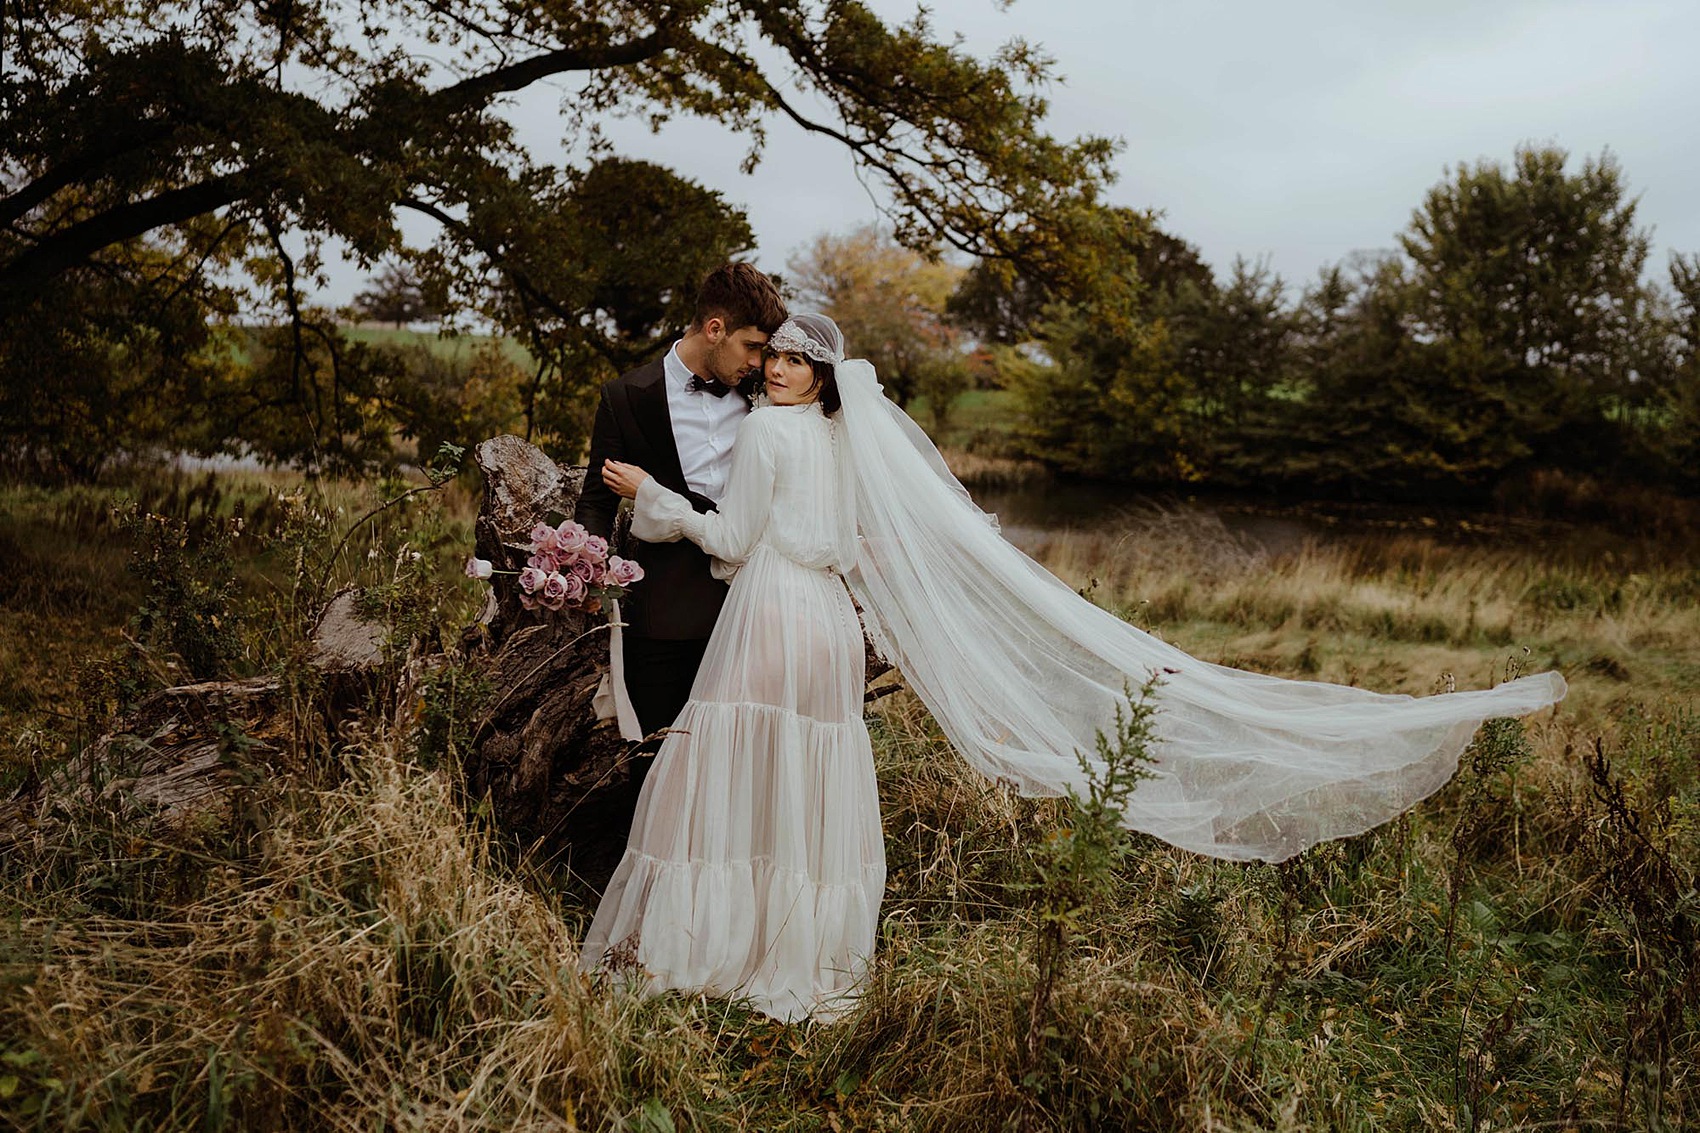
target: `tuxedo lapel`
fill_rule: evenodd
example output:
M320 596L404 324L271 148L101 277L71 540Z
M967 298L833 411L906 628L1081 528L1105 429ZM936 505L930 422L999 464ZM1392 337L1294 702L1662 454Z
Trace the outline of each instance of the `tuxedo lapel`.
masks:
M671 421L663 363L657 361L644 368L632 382L631 399L633 414L646 440L662 464L649 470L659 478L662 484L677 491L685 490L684 476Z

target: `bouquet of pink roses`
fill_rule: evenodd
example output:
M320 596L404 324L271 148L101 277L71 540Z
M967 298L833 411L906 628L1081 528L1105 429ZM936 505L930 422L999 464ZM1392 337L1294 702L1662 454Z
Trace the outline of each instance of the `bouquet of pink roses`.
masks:
M555 526L540 522L531 531L529 544L509 544L529 552L526 568L518 571L497 571L490 561L472 557L466 563L466 575L487 580L496 573L517 573L521 603L525 609L598 611L604 599L617 599L645 575L636 561L610 555L607 541L569 519Z

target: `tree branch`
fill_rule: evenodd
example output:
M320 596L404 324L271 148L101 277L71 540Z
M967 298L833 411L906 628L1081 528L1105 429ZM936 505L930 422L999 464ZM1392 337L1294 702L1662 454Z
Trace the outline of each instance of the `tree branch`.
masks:
M121 141L116 144L87 149L68 158L10 194L0 198L0 224L10 224L63 188L88 178L90 174L136 152L147 148L163 138L167 138L179 128L177 123L155 121L136 124L125 130Z
M522 295L550 311L565 322L576 321L576 313L562 306L544 291L531 282L526 273L506 262L500 255L484 245L473 228L430 202L407 198L396 200L396 205L419 211L458 233L491 260L492 264L508 278Z
M701 43L703 49L718 52L729 63L747 71L764 89L771 105L805 131L822 135L837 141L851 151L866 165L884 175L894 193L914 212L925 219L934 232L952 247L967 254L980 256L997 255L997 251L971 239L934 215L934 211L885 154L892 152L890 147L875 140L859 139L842 130L810 118L794 107L767 77L737 54L716 44ZM908 160L925 167L931 163L897 150Z
M66 270L84 262L101 249L140 236L162 226L182 223L241 200L248 190L249 178L241 172L161 193L153 197L122 205L70 226L22 252L0 268L0 302L33 289Z
M637 40L598 48L563 48L475 75L437 91L430 97L432 102L466 106L483 102L499 94L520 90L544 78L567 72L597 70L627 66L655 57L672 47L672 36L659 29Z

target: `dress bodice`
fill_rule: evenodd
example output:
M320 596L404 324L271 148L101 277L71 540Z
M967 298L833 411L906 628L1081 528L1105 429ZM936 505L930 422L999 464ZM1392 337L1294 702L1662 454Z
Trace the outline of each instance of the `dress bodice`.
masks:
M752 411L740 425L726 491L715 512L697 513L683 497L659 485L653 478L645 481L637 495L632 534L650 543L690 537L723 564L715 573L728 577L760 547L766 547L809 569L848 569L855 553L853 509L837 465L833 422L815 402L801 405L765 406Z

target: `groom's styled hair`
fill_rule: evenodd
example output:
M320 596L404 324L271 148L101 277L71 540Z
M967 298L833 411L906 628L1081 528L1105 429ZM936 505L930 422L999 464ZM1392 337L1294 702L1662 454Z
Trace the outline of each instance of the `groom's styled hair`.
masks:
M703 279L697 295L692 328L701 329L709 318L720 317L729 331L752 325L770 336L784 322L787 312L776 285L771 278L748 263L731 262L714 269Z

